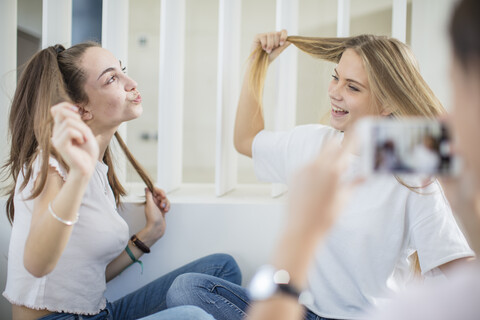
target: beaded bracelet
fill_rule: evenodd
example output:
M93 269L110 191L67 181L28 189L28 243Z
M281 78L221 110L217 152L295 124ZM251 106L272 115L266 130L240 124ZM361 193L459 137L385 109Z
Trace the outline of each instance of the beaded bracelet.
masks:
M78 222L79 216L78 212L74 220L65 220L56 215L53 210L51 206L51 201L48 205L48 209L50 213L52 216L53 217L60 222L68 226L71 226Z
M125 250L129 256L132 261L132 264L137 263L141 265L141 274L143 274L143 262L137 259L136 258L128 246L128 243L127 246L126 245Z

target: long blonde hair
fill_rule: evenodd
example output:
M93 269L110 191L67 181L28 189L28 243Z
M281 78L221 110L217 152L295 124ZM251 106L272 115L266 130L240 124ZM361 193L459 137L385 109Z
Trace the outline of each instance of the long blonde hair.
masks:
M445 112L443 107L421 75L415 57L408 46L396 39L384 36L368 35L361 35L353 37L337 38L329 38L290 36L286 39L301 50L316 58L332 62L338 63L344 51L352 48L361 58L364 64L373 97L380 108L388 108L393 117L412 116L422 116L434 118ZM264 83L269 62L267 53L259 46L252 53L253 61L249 75L249 82L259 104L261 105Z
M68 171L68 167L51 144L53 121L50 111L51 106L62 101L67 101L78 104L88 103L88 97L84 91L85 75L80 65L80 61L87 48L100 46L97 42L85 42L66 49L60 45L52 46L38 52L27 63L18 83L11 106L9 118L9 133L11 147L9 156L2 168L7 179L11 178L12 182L7 188L8 199L6 205L7 217L12 224L14 217L14 199L16 182L19 174L23 174L24 180L19 190L25 188L33 173L33 163L37 156L41 156L42 166L36 183L32 191L31 199L37 197L42 191L46 183L48 171L48 158L53 155ZM115 172L113 160L110 147L107 147L103 160L108 167L108 179L118 205L120 200L126 193ZM132 165L146 184L149 189L153 191L153 183L147 173L132 155L118 133L115 134L116 139Z
M362 59L375 103L374 107L379 112L386 108L395 118L407 116L422 116L430 118L436 118L445 112L441 103L427 84L420 73L416 59L408 46L396 39L384 36L368 35L361 35L357 36L341 38L337 37L312 37L290 36L286 39L301 50L318 59L338 63L346 49L353 49ZM261 106L264 84L269 63L268 55L260 46L251 53L252 62L249 77L249 84L259 105ZM408 258L416 276L420 277L421 271L417 251ZM395 177L400 183L415 192L423 187L408 186L400 178Z

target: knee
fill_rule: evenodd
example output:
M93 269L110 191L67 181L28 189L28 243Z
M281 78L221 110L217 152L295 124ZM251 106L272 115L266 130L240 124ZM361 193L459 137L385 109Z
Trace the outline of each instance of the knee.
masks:
M200 292L204 290L202 285L201 274L193 273L186 273L180 275L175 279L167 292L166 301L168 308L185 305L198 305L198 299L194 298L202 295Z
M216 253L218 254L213 254L207 257L216 262L217 264L222 266L221 270L217 276L228 281L241 286L242 279L242 275L239 267L235 259L231 255L222 253Z

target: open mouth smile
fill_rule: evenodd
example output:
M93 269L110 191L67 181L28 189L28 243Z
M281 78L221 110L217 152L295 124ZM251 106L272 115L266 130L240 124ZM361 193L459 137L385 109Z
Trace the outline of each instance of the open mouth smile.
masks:
M332 114L337 115L345 115L349 113L348 111L340 108L336 106L332 105Z

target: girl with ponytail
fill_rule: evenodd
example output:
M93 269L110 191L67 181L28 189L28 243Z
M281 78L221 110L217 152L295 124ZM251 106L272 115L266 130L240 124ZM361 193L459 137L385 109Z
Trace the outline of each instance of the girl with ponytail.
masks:
M69 319L80 314L83 319L124 319L137 319L151 315L152 319L212 319L204 311L194 307L184 307L165 310L167 292L175 277L186 272L205 272L213 276L225 276L228 280L239 284L241 275L235 261L230 256L219 254L202 258L161 277L129 295L113 302L105 300L106 283L134 263L142 264L139 256L150 252L150 247L162 237L166 229L165 215L170 209L170 203L164 191L154 185L146 172L133 156L117 132L121 123L137 118L142 114L142 100L135 81L125 74L120 62L107 50L92 42L87 42L66 49L60 45L49 47L35 54L27 64L17 86L9 115L9 132L11 139L11 153L3 168L13 181L8 191L7 214L12 226L12 231L9 250L7 283L4 295L12 304L13 319ZM116 174L110 142L114 136L130 162L146 184L145 227L133 235L129 234L128 226L117 211L125 191Z
M313 38L290 36L284 31L259 34L255 38L239 100L235 127L234 144L239 153L253 158L256 176L263 181L290 184L293 173L313 160L321 153L324 157L315 161L327 167L309 175L316 177L323 176L325 185L313 182L303 189L293 184L290 200L300 199L300 203L289 203L290 214L284 235L275 256L274 267L262 268L259 275L268 283L269 277L264 270L283 269L290 273L289 288L270 292L270 296L282 296L289 300L305 288L313 295L313 301L302 300L305 319L361 319L366 311L390 295L391 291L404 285L413 275L411 257L418 257L420 273L426 277L437 273L474 255L458 227L437 180L422 188L409 188L394 176L370 176L348 196L337 196L341 188L336 182L356 181L358 177L360 160L354 153L347 156L347 165L340 173L338 167L345 159L336 158L324 152L339 154L337 150L353 143L353 126L358 119L369 115L394 117L413 116L436 117L444 112L440 103L421 76L414 57L408 47L398 40L382 36L364 35L346 38ZM262 106L262 93L268 66L291 44L314 57L335 63L328 91L331 103L331 126L316 124L298 126L287 132L272 132L265 130ZM246 315L245 310L251 297L262 297L255 289L250 297L244 289L221 280L213 281L207 276L186 274L178 278L172 286L176 293L183 290L182 298L172 305L190 304L203 307L217 319L240 319ZM332 208L338 209L338 202L344 205L338 218L327 235ZM204 295L210 300L226 301L223 307L202 302ZM227 294L210 288L225 287L236 294ZM310 244L323 237L322 247L316 248ZM318 203L318 211L313 210L311 203ZM266 319L274 319L277 313L273 312ZM325 215L325 219L315 218L316 214ZM326 223L322 227L315 223Z

